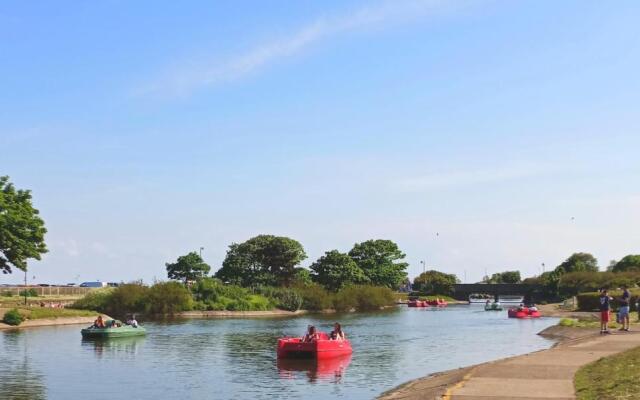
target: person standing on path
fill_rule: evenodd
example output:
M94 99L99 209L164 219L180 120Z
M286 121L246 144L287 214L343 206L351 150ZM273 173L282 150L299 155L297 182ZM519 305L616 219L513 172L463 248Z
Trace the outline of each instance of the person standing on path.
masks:
M622 325L620 329L622 331L629 331L629 325L630 321L629 317L630 309L630 294L626 286L624 285L622 286L623 292L622 296L620 300L621 305L619 311L619 318Z
M610 301L613 300L608 294L607 289L602 289L599 299L600 303L601 321L601 327L600 334L610 334L609 330L608 325L610 318Z

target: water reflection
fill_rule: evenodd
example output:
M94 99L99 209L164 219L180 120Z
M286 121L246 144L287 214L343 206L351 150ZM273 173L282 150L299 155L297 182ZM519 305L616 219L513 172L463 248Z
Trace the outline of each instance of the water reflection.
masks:
M319 380L334 383L341 383L347 368L351 362L352 355L319 360L315 359L278 359L276 364L280 378L285 379L294 379L298 377L298 372L304 372L309 382L314 383Z
M110 339L102 338L82 338L82 345L83 348L94 352L97 358L101 358L105 355L120 354L135 356L138 352L138 348L144 341L144 337L137 336L135 337L109 338Z
M7 400L37 400L46 399L46 393L45 378L37 369L33 367L31 360L27 355L27 337L21 331L15 330L7 331L0 337L0 399Z

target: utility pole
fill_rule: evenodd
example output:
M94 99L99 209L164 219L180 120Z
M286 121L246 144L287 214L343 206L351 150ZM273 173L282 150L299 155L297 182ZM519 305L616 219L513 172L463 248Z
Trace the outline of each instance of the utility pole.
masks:
M25 265L24 284L24 291L23 289L24 297L24 301L25 307L27 304L27 268Z

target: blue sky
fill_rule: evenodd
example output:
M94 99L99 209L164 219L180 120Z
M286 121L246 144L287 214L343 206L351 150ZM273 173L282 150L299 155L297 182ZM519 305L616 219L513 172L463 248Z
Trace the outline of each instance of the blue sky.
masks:
M221 263L228 245L262 233L291 236L305 245L310 263L331 248L348 251L354 243L372 238L391 238L406 252L412 277L422 270L419 261L475 282L488 273L517 268L526 276L540 273L542 262L550 269L575 251L591 251L605 267L610 260L640 251L639 125L640 5L634 1L458 1L383 0L377 1L231 1L174 3L107 1L96 4L69 2L5 2L0 8L0 174L8 175L19 188L30 188L47 224L50 253L30 266L35 283L166 278L164 263L203 245L205 258L215 270ZM19 281L20 273L0 278L5 282Z

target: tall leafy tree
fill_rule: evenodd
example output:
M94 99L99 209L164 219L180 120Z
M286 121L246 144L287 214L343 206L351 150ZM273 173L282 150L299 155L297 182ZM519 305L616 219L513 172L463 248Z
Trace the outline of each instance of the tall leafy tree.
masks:
M184 280L185 284L189 281L194 281L204 277L210 272L210 266L204 262L198 253L194 252L191 252L186 255L178 257L177 261L173 263L167 263L165 264L168 276L169 279Z
M360 284L368 282L368 279L362 270L348 254L342 253L337 250L332 250L327 252L315 262L310 267L313 272L312 277L313 281L322 285L329 290L336 291L345 286L353 284Z
M25 271L27 267L27 259L41 260L41 254L48 252L43 238L47 231L43 221L39 215L39 211L33 207L31 194L30 190L17 190L9 180L9 176L0 176L0 269L4 274L11 273L13 268Z
M589 272L597 272L598 270L597 259L592 255L588 253L581 252L579 253L574 253L566 260L557 267L555 271L560 274L572 272L586 271Z
M495 273L489 278L485 276L484 282L489 283L501 284L502 283L521 283L521 276L519 271L505 271L500 273Z
M231 244L221 269L217 271L216 277L223 281L247 287L261 285L280 285L289 286L295 278L297 265L307 257L303 247L299 242L291 238L269 235L259 235L239 244Z
M407 275L406 271L408 264L402 261L405 257L405 254L401 252L396 243L389 240L369 240L364 242L355 244L349 255L362 270L372 284L379 286L386 286L394 290L402 284Z
M418 291L423 292L429 295L451 295L453 292L453 287L458 281L456 275L452 274L447 274L439 271L432 270L424 272L414 279L413 289Z
M615 264L612 269L613 272L622 272L632 270L640 270L640 255L627 255Z

